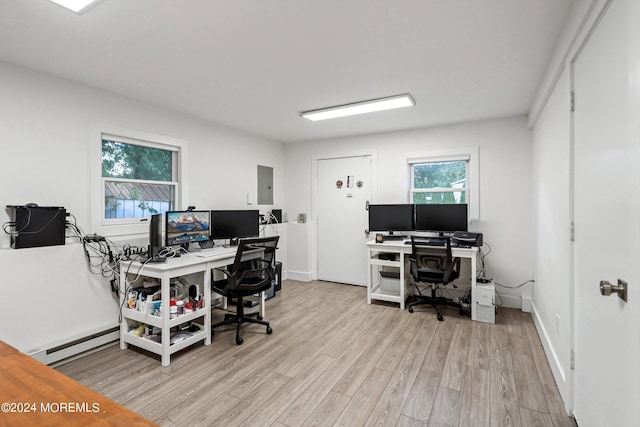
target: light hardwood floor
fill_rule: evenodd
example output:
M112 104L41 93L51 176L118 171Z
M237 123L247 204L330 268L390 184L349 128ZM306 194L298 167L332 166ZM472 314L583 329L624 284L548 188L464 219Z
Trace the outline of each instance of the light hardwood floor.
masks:
M244 345L236 346L234 329L217 329L211 346L197 345L172 356L171 365L163 369L157 356L136 349L120 350L116 345L58 367L60 371L160 425L253 426L475 426L576 426L566 414L530 315L513 309L499 309L495 325L473 322L458 315L457 310L444 309L444 322L438 322L432 310L417 308L413 315L393 304L366 304L366 288L318 281L307 283L288 280L283 283L283 290L267 304L267 317L275 332L266 336L264 327L247 324L243 328ZM222 318L223 311L215 309L213 322Z

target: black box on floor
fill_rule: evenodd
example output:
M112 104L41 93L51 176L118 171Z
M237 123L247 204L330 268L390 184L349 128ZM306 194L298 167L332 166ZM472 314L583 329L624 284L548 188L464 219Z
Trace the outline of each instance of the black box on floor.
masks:
M275 291L280 291L282 287L281 272L282 274L282 263L280 262L276 262L276 276Z
M20 206L7 206L10 212L11 221L15 223L10 233L11 237L10 241L11 247L15 249L46 246L65 245L65 234L66 212L65 207L42 207Z
M272 286L265 292L265 300L268 300L276 296L277 291L281 290L281 275L282 265L280 262L276 262L275 275L272 282Z

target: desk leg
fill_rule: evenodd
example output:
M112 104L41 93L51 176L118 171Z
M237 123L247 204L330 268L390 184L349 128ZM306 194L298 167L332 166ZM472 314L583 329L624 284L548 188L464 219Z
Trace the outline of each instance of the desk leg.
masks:
M122 312L122 308L125 307L125 301L127 297L126 292L126 279L127 277L125 269L121 267L120 272L119 290L120 298L120 309ZM122 350L127 349L128 345L124 340L125 334L128 333L127 328L128 327L126 319L122 317L120 325L120 347Z
M471 320L474 321L476 320L476 297L475 299L477 280L477 258L476 254L470 258L471 264L471 303L470 301L471 307Z
M371 263L372 252L370 248L368 247L366 248L367 254L366 253L367 259L367 264L368 268L367 277L367 304L371 304L372 279L372 274L373 266Z
M266 296L264 291L260 293L259 302L259 308L260 316L264 319L266 316Z
M406 294L405 279L405 254L402 248L399 255L400 267L399 275L400 305L400 309L403 310L405 309Z
M170 278L167 273L163 273L161 279L161 299L162 303L161 307L162 325L161 335L162 355L162 366L168 366L170 363L170 328L169 324L170 318Z
M204 318L204 326L206 334L204 344L209 346L211 343L211 314L212 310L211 287L212 274L208 268L203 274L204 276L203 285L204 289L203 290L205 308L204 306L205 313Z

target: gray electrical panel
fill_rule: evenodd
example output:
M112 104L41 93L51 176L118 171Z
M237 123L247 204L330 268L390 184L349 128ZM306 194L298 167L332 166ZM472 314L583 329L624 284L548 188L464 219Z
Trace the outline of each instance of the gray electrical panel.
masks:
M273 168L265 166L257 165L258 189L258 199L257 203L260 205L273 205Z

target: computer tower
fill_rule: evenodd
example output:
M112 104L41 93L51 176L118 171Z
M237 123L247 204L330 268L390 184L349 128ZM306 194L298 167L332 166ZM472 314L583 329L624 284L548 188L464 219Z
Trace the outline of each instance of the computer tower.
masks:
M65 235L66 211L64 207L42 207L20 206L6 206L9 208L11 220L14 224L11 229L10 236L10 244L13 249L47 246L65 245Z
M487 283L477 283L475 293L476 315L476 321L494 324L495 322L495 287L493 282Z

